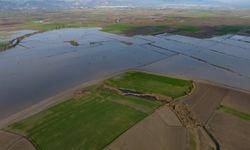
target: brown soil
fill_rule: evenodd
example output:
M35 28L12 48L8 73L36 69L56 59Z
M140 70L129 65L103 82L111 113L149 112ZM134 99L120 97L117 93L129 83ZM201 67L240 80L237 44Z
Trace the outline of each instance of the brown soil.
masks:
M242 112L244 112L250 114L250 94L240 92L236 91L230 91L224 98L222 102L222 106L223 105L233 108Z
M250 122L242 120L236 117L220 112L216 112L214 116L211 120L209 124L210 130L216 137L220 143L221 147L221 150L249 150L250 148Z
M195 92L190 96L183 99L182 101L185 103L187 103L190 107L193 114L198 120L201 124L203 124L204 126L218 106L219 107L221 102L226 94L227 94L228 91L229 90L224 88L206 84L201 84L197 83L197 87Z
M0 149L3 150L35 150L35 147L27 140L23 137L19 135L3 131L0 131Z
M178 120L175 115L173 115L165 114L164 119L162 117L163 114L159 115L159 112L164 113L165 109L169 109L168 107L164 107L159 110L159 111L154 113L136 125L130 129L125 133L122 135L106 148L109 150L186 150L187 143L186 130L184 127L179 126L180 124L176 119ZM167 112L171 110L166 110L166 112ZM165 120L169 120L166 123ZM178 125L176 126L173 125Z

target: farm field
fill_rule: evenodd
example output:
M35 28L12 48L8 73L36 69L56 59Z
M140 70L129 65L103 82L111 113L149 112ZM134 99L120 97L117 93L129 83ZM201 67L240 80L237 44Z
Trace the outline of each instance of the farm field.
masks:
M250 134L249 130L250 122L242 119L236 116L226 113L219 111L217 111L211 119L209 123L210 130L211 132L217 139L220 143L221 147L222 150L236 150L234 149L248 150L250 147L249 142L250 144L250 140L249 138Z
M128 89L135 90L140 92L149 93L155 93L175 98L186 95L188 93L192 90L192 81L183 80L179 79L165 77L161 76L157 76L150 74L139 72L129 72L127 73L126 73L106 81L104 82L107 84L115 87Z
M91 86L78 91L76 93L74 97L57 105L51 107L44 111L22 121L13 124L8 127L7 130L21 134L28 138L34 144L37 149L48 149L46 150L55 149L102 149L109 144L120 135L135 124L156 110L162 103L158 101L154 101L132 96L123 96L104 88L102 83ZM177 79L135 72L131 72L135 74L134 79L139 79L129 83L134 86L140 83L139 78L150 76L149 84L145 83L146 89L150 85L151 87L155 87L159 84L158 78L164 81L161 86L164 87L164 82L166 85L166 89L173 88L167 86L170 84L179 88L187 94L190 90L184 86L181 88L180 81L183 82L192 83L184 80L180 80L179 82L170 82ZM122 77L119 81L120 76L117 76L106 81L114 80L119 83L118 87L126 87L128 79L124 80ZM155 91L155 94L161 94L163 91L159 92ZM125 73L125 75L131 75L130 71L129 73ZM171 96L166 91L165 95ZM137 76L138 73L141 76Z
M181 123L175 114L171 110L168 106L163 106L151 115L147 117L142 121L135 125L109 145L107 146L108 150L137 150L135 149L152 150L152 149L159 150L167 149L176 150L187 150L187 128L183 127Z
M208 9L203 10L199 9L160 9L162 10L154 9L146 9L142 8L130 9L129 8L117 9L113 8L111 9L99 8L101 9L67 10L53 11L34 10L29 12L23 11L11 11L1 12L0 17L0 29L1 35L7 35L16 30L32 29L34 30L45 31L66 28L91 27L103 27L102 31L131 36L141 34L157 34L167 32L203 38L218 35L223 35L231 33L234 34L238 33L249 34L250 27L249 10L224 10L216 9L212 10Z
M249 96L249 94L233 90L226 88L207 84L197 83L195 90L191 95L180 100L189 105L191 112L197 119L201 124L205 125L208 131L212 134L214 138L218 143L220 149L225 150L232 150L236 149L240 147L240 149L245 150L249 149L250 145L249 144L249 129L250 125L249 118L250 114L243 110L248 110L250 107L250 102L245 99ZM239 106L244 102L244 106L240 107Z

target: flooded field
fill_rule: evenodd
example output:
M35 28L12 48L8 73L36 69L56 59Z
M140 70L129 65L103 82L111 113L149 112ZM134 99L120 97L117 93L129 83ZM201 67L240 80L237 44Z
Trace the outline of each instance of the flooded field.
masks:
M250 48L249 37L235 35L231 35L202 40L183 36L165 34L153 36L140 36L128 37L102 32L97 28L79 28L77 29L68 29L56 30L37 34L22 40L20 44L14 48L0 53L0 119L4 118L29 106L70 88L85 82L91 81L118 72L129 69L137 69L165 74L176 75L194 79L210 81L243 90L250 91Z

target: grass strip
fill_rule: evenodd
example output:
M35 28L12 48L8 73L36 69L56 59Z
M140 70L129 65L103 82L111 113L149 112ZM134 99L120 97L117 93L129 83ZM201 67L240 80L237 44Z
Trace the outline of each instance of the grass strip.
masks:
M242 112L239 111L235 109L222 105L217 109L220 111L234 116L244 120L250 121L250 114L249 114Z

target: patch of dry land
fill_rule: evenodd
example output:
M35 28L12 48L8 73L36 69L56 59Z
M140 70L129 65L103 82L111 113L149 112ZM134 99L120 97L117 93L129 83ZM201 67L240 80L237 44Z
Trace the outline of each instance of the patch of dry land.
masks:
M196 90L189 96L181 100L189 106L192 113L195 117L200 125L204 126L209 134L211 134L211 138L214 140L218 147L223 150L233 150L237 149L246 150L250 148L250 121L250 114L248 110L250 110L250 94L222 87L206 84L200 83L196 83Z
M106 148L109 150L153 150L151 149L158 150L186 150L188 141L187 140L187 130L184 128L174 112L167 106L163 106L154 113L137 124L122 135Z
M155 75L139 72L127 72L127 73L119 75L95 85L82 89L78 90L72 98L66 101L53 106L35 115L10 125L5 128L5 130L19 134L25 137L38 149L54 150L57 149L70 149L74 150L79 149L103 149L118 137L143 119L156 111L159 113L159 117L163 118L173 126L177 126L176 131L181 135L177 135L176 139L185 136L185 129L177 130L181 125L179 121L172 111L168 108L165 110L158 110L156 109L172 101L176 98L183 96L192 90L192 81L190 81ZM162 114L159 112L169 112L171 113ZM173 129L173 135L175 132ZM172 133L169 128L170 133ZM170 120L166 119L171 118Z
M237 149L246 150L250 149L250 114L246 111L250 109L249 94L222 87L200 82L194 83L191 81L158 75L133 71L124 73L103 81L99 83L76 91L73 97L68 100L55 105L35 115L18 122L9 125L0 132L0 145L5 148L13 143L26 143L30 140L36 149L43 149L50 150L59 149L116 150L181 150L233 150ZM240 106L243 102L244 106Z

